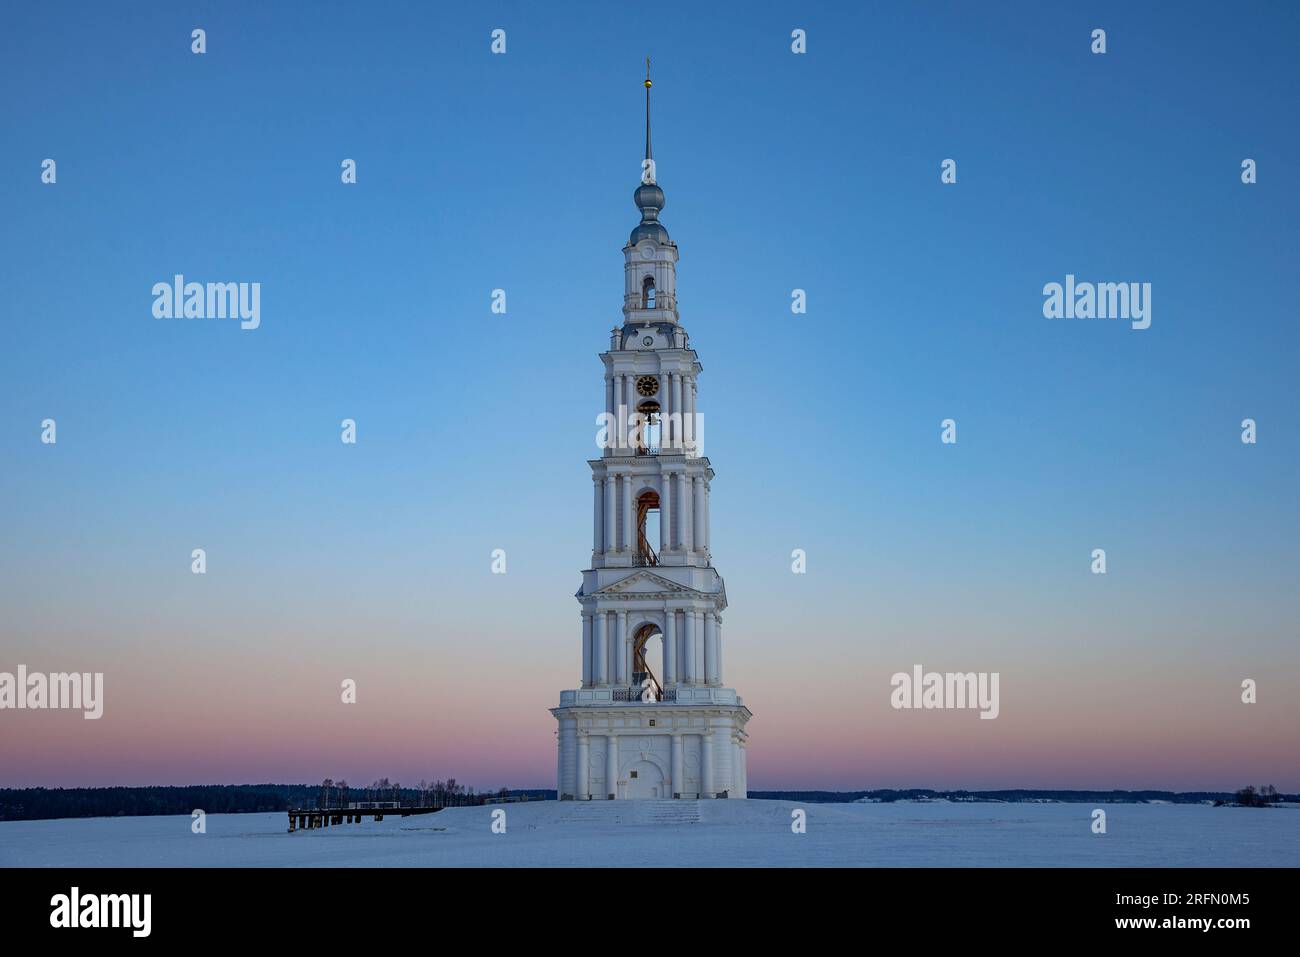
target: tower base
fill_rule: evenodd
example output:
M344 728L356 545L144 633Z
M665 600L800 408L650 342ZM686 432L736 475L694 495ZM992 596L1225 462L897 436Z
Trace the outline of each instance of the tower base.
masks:
M641 702L615 703L609 700L610 689L585 689L562 692L561 705L551 710L558 723L557 792L560 800L701 799L747 797L745 726L752 714L731 689L697 688L690 697L701 699L696 703Z

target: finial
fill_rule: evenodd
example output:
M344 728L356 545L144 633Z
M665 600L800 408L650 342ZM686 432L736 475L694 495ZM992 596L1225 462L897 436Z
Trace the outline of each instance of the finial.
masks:
M646 93L646 139L645 160L652 160L650 124L650 90L652 86L652 82L650 78L650 59L647 55L646 60L646 78L644 82Z

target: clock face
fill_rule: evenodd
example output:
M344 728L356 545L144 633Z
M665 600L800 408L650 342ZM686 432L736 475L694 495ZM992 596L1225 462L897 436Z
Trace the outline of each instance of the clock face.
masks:
M643 376L637 379L636 386L637 392L644 397L651 397L657 394L659 390L658 380L652 376Z
M641 255L643 259L649 260L654 258L655 252L653 246L647 244L641 248Z

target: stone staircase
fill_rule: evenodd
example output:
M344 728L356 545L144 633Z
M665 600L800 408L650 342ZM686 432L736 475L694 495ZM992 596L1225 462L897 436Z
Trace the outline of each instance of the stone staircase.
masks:
M699 801L693 800L642 801L626 802L636 805L637 815L645 819L637 823L658 826L677 826L701 823Z
M555 818L556 823L567 824L571 823L597 825L621 824L626 823L624 810L627 802L615 801L571 801L562 803L562 808Z
M636 826L673 827L701 823L699 801L683 800L603 800L563 802L563 809L555 819L556 823L596 826Z

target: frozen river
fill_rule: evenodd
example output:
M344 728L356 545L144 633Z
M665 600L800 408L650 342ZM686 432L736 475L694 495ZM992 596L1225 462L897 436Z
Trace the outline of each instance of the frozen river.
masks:
M696 802L545 802L451 809L430 815L288 833L285 813L207 816L205 834L192 834L190 816L73 819L0 823L0 866L632 866L1234 866L1300 866L1300 808L1248 809L1185 805L1105 804L1107 834L1092 833L1092 804L895 803L891 804L800 804L792 801L716 801ZM792 833L792 811L806 810L806 833ZM505 810L505 834L492 833L493 810Z

